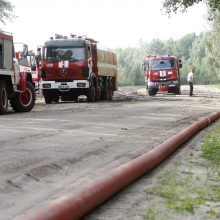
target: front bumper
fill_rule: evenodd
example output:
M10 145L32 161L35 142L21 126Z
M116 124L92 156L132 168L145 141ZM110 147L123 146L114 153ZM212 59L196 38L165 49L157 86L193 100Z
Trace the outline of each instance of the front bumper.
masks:
M169 88L174 87L178 87L180 86L179 81L175 80L177 81L172 81L160 82L162 81L158 82L148 82L148 83L147 85L149 90L159 90L161 86L162 87L166 87Z
M58 90L62 92L63 91L69 91L73 89L88 89L89 87L89 81L87 80L75 80L68 82L64 82L48 81L43 81L42 84L42 90Z

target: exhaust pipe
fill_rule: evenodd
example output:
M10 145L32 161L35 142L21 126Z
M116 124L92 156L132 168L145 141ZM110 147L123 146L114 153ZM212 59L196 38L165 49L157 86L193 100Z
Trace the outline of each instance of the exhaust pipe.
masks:
M162 143L148 152L114 169L105 175L84 187L82 187L79 191L70 193L49 203L49 204L39 207L15 218L14 220L74 220L79 219L85 215L90 211L114 195L128 185L145 174L159 164L180 146L188 140L199 131L207 126L220 117L220 112L217 112L210 115L209 117L194 123L177 134Z

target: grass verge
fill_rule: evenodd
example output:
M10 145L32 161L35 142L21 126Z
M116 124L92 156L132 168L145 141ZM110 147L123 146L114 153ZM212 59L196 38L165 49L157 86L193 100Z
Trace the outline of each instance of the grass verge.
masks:
M220 89L220 84L216 84L212 85L212 87L214 87Z
M203 139L201 146L197 154L194 154L187 157L181 162L178 161L172 168L164 171L160 177L159 183L148 191L147 192L153 200L157 201L157 205L150 205L146 212L145 219L151 220L174 219L183 219L187 217L189 219L220 219L220 150L220 125L218 125L213 128L212 132ZM161 208L159 213L157 210L159 204ZM164 213L166 213L166 218L164 214Z

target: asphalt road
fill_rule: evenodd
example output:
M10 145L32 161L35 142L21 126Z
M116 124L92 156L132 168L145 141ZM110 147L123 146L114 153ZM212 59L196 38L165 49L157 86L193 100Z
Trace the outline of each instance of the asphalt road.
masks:
M50 201L72 190L76 190L85 184L92 181L99 176L120 165L148 151L196 121L207 116L220 109L220 90L205 86L195 86L195 96L188 97L188 87L182 86L182 95L158 94L154 97L149 97L142 88L136 87L122 88L116 93L112 102L88 103L84 101L46 105L39 97L32 112L19 114L11 111L9 114L0 116L0 205L0 220L10 220L41 203ZM127 193L122 193L106 205L85 217L85 219L144 219L140 214L130 215L129 210L142 196L141 179L138 186ZM149 177L152 182L154 177L151 172Z

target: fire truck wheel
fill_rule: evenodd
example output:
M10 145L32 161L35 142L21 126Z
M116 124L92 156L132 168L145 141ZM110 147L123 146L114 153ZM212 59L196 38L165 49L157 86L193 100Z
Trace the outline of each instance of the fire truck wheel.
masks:
M0 114L4 114L7 113L8 109L8 96L7 87L4 81L2 79L0 82Z
M110 100L110 102L113 98L113 94L112 85L112 79L110 79L109 82L108 89L108 93L109 95L108 100Z
M109 100L109 83L107 79L106 80L104 84L104 88L101 94L101 99L104 100Z
M94 79L91 79L91 83L88 95L87 96L87 100L91 102L94 102L96 99L96 91L94 83Z
M178 86L175 90L175 94L180 95L181 95L181 91L179 87Z
M53 98L54 97L49 96L51 95L45 94L44 97L45 103L48 104L52 104Z
M73 101L77 102L78 100L78 95L74 94L70 96L69 97L69 101Z
M101 90L100 86L97 86L96 89L96 98L95 96L97 102L98 100L99 102L101 95Z
M93 102L96 100L95 89L95 87L93 86L91 86L89 93L87 97L88 101Z
M53 102L58 103L59 101L59 96L55 96L54 98L53 96Z
M149 97L150 96L155 96L156 95L156 91L152 90L148 90Z
M28 81L26 87L26 91L22 93L16 93L14 97L10 100L11 105L15 112L27 112L31 111L35 104L35 100L36 96L35 94L35 90L31 82Z
M66 96L61 96L61 101L68 101L68 97Z

